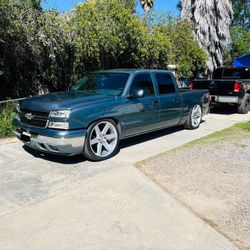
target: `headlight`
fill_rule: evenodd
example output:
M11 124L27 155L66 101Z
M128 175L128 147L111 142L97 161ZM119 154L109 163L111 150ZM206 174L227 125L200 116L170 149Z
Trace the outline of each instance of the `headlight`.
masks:
M48 127L50 128L59 129L69 129L69 123L67 122L58 122L51 121L48 123Z
M21 111L19 103L18 103L16 107L16 112L19 112L20 114Z
M57 111L51 111L50 113L50 117L61 118L68 118L70 113L70 111L68 110L59 110Z

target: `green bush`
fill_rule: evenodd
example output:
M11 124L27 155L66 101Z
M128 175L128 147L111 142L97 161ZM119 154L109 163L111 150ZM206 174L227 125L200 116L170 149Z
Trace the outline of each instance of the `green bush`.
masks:
M14 128L12 124L12 122L15 117L15 112L16 104L14 103L8 103L4 105L0 108L0 138L2 138L14 136L13 130Z
M193 71L205 67L206 54L198 45L197 41L194 37L191 26L183 21L166 16L162 16L152 13L142 17L132 11L131 1L127 1L130 7L119 0L90 0L79 4L70 12L61 14L54 10L42 10L39 0L0 0L0 100L9 97L22 97L33 95L38 92L42 85L47 85L50 91L67 90L70 85L78 80L85 71L112 68L153 68L166 69L167 64L179 64L179 74L191 76Z

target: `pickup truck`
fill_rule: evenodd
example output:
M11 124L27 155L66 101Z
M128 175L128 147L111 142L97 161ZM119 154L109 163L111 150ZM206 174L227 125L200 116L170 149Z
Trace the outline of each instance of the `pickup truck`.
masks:
M119 70L108 70L86 73L80 81L72 87L71 91L54 93L34 97L20 101L17 110L17 116L13 123L16 128L15 132L18 138L31 148L46 153L68 155L84 154L88 159L96 161L104 160L116 154L118 150L120 140L138 135L173 126L182 125L189 129L197 129L202 121L202 116L207 114L209 107L209 95L207 90L201 90L179 89L173 74L169 71L151 70Z
M213 105L225 103L236 105L239 113L245 114L249 112L250 108L250 68L246 67L235 67L229 66L231 67L223 67L216 69L211 80L206 80L202 79L194 80L190 85L190 89L208 89L211 97L211 104Z

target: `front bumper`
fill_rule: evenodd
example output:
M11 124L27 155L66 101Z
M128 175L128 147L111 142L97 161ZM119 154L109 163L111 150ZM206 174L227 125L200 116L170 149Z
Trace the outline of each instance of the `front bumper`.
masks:
M22 124L18 120L14 120L13 124L16 128L15 134L24 144L33 149L43 152L52 154L65 155L71 156L72 155L76 155L82 153L85 141L86 130L83 129L79 130L63 130L47 129L49 128L43 129L37 128L29 126Z

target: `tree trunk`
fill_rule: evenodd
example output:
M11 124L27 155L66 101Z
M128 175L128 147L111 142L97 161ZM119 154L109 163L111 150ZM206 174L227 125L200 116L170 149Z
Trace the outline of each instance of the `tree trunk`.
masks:
M230 0L182 0L182 8L181 17L191 22L194 28L194 32L198 39L200 46L206 50L208 54L207 68L210 74L219 66L223 65L223 55L226 50L230 49L231 43L231 39L229 29L231 22L233 18L233 12L232 5Z

